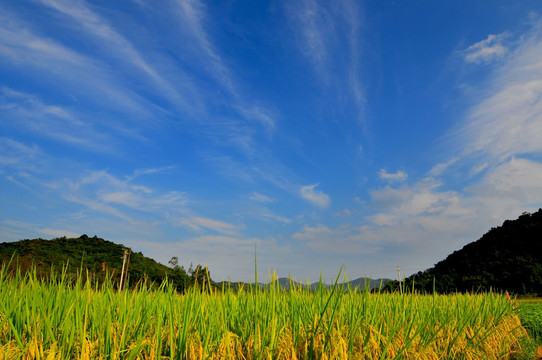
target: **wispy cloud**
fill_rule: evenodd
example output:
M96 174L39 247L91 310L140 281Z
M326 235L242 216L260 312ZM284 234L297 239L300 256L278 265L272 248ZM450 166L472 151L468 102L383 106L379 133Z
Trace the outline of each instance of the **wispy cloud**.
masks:
M333 231L326 226L322 224L318 224L318 226L312 227L305 225L302 232L294 233L292 237L299 240L313 240L316 238L320 238L325 237L328 241Z
M239 117L250 126L261 126L269 134L273 133L276 126L277 116L275 112L262 105L257 105L256 101L242 92L239 85L242 80L223 58L220 47L213 42L213 34L206 29L207 20L206 5L198 0L175 0L174 13L179 19L179 27L190 44L192 61L196 61L209 77L213 79L227 96L227 101L223 104L237 113ZM252 147L247 151L253 151Z
M7 137L0 137L0 172L9 168L10 172L11 172L15 169L27 171L31 168L34 169L38 169L39 167L37 163L43 154L42 150L35 144L29 145Z
M436 164L429 171L430 177L419 179L410 185L393 183L383 188L371 190L369 204L377 211L364 219L368 222L359 229L361 242L396 240L396 249L407 248L409 253L414 254L422 248L444 256L451 251L483 234L480 229L487 229L501 224L503 220L513 218L524 211L532 211L539 207L542 196L542 164L538 160L542 152L542 99L538 94L542 93L542 83L536 79L542 78L542 52L542 27L535 25L517 41L514 49L509 49L502 61L490 69L487 81L479 92L479 101L470 107L462 124L449 135L455 146L455 154ZM494 45L500 40L493 36L473 47L472 61L488 61L501 53L498 46L487 52L483 50ZM399 172L392 174L380 170L381 179L407 179ZM465 187L448 190L451 182L463 177ZM453 176L442 176L449 173L454 170ZM437 244L441 246L441 251L436 248Z
M318 76L318 80L327 85L331 85L343 97L347 97L352 104L357 108L356 120L362 120L366 99L364 86L361 77L361 27L363 19L359 6L354 2L346 0L331 2L312 0L305 0L300 2L289 2L285 4L286 13L299 45L300 52L308 59Z
M179 225L185 226L197 232L202 232L203 229L210 230L217 232L221 234L228 235L232 236L238 234L238 230L236 226L232 224L222 221L209 218L199 217L180 218Z
M395 239L391 239L381 238L376 241L368 236L358 227L353 227L349 225L344 225L334 228L321 224L315 226L304 226L302 231L293 234L292 237L297 240L302 241L307 248L320 254L325 254L330 259L337 256L339 259L352 256L354 254L359 257L380 255L388 243L395 243Z
M258 202L267 203L271 203L275 201L271 198L265 195L261 194L257 192L253 192L251 196L250 195L250 199Z
M80 234L71 230L64 229L48 228L44 228L37 225L33 223L24 222L12 220L4 220L0 226L8 228L10 233L14 234L13 240L19 240L23 238L30 232L36 234L35 236L57 237L61 237L63 236L75 238L80 236Z
M112 146L114 143L108 135L95 129L92 123L84 121L70 109L60 106L51 104L47 104L41 99L34 95L14 90L3 86L0 90L0 109L3 113L3 122L9 121L9 126L6 122L5 126L16 127L23 127L27 130L32 131L41 136L49 137L62 142L96 152L114 153Z
M308 57L320 74L326 74L326 68L328 60L328 49L327 40L334 31L333 23L330 15L323 6L322 6L315 0L306 0L297 4L297 8L292 4L288 4L288 11L291 18L295 19L295 27L298 32L299 37L303 54Z
M0 53L11 67L30 69L44 79L53 79L58 87L62 86L64 93L80 97L98 103L102 106L106 104L112 110L148 115L148 109L141 104L149 104L146 100L126 91L125 87L119 84L115 76L106 69L110 68L104 64L103 60L83 54L75 49L50 38L36 29L34 25L23 20L8 11L0 11Z
M400 170L394 173L389 173L384 169L380 169L378 174L380 178L385 180L392 181L398 181L400 182L404 181L408 178L408 174L405 172Z
M99 204L105 209L113 208L117 205L122 205L133 210L137 210L145 212L161 212L172 211L176 208L182 208L187 202L186 195L178 191L158 192L146 186L134 183L133 179L123 180L113 175L106 171L93 171L87 175L68 184L73 195L72 200L82 202L83 198L94 199L85 201L92 208L99 208ZM76 194L85 194L85 196L76 196ZM115 214L120 214L120 208ZM124 215L120 218L127 218Z
M316 189L317 183L312 185L308 185L300 187L300 193L303 198L313 204L319 207L324 208L328 206L330 202L330 196L321 191Z
M79 234L68 230L57 229L45 228L40 228L35 230L47 236L57 237L61 237L65 236L67 237L74 238L78 237L83 234Z
M350 209L346 208L341 211L335 213L334 216L339 217L348 217L352 216L352 211Z
M503 42L506 37L505 34L498 35L490 34L487 38L468 47L465 51L465 61L469 62L478 63L487 63L492 61L496 59L502 58L507 52L508 48L503 45Z
M3 10L0 14L0 53L7 59L18 65L26 63L30 63L36 66L41 67L46 66L58 71L67 66L80 68L91 69L97 67L85 57L54 40L46 37L42 37L36 34L32 30L32 26L19 19L17 15L13 14L7 10Z
M82 1L48 0L41 0L43 4L53 8L67 16L74 24L85 29L88 35L98 38L100 45L107 47L109 54L114 56L123 62L130 64L142 72L160 89L162 94L171 99L174 104L181 104L184 108L188 107L187 102L172 84L149 62L143 56L128 39L115 30L106 20L92 10Z
M456 147L455 154L431 167L426 178L413 179L410 185L403 183L407 178L406 172L400 171L391 174L384 169L379 170L379 177L390 182L387 186L369 191L370 199L364 206L373 210L372 214L364 217L361 226L342 226L334 227L323 225L307 226L295 235L296 239L314 242L313 246L319 246L324 250L328 238L339 239L343 249L355 249L360 252L368 248L400 263L411 263L429 253L442 258L452 251L482 235L484 230L501 224L503 220L513 218L524 211L532 211L540 207L542 196L542 165L538 159L542 153L542 99L538 94L542 93L541 85L537 79L542 77L542 40L542 27L534 26L501 61L490 70L489 79L481 93L480 100L470 108L464 121L450 136ZM497 39L491 37L471 49L480 49L478 61L489 61L500 54L497 47L487 53L481 50L496 44ZM464 177L465 188L450 189L450 183ZM328 248L329 254L339 250Z
M460 158L456 156L452 156L450 159L444 162L439 163L433 166L429 172L430 175L434 177L442 175L449 167L456 163L459 159Z
M237 91L232 79L231 71L226 67L212 42L208 33L204 27L204 23L206 16L206 7L200 0L176 0L176 14L181 18L180 25L186 32L188 37L192 38L192 43L200 54L198 57L206 67L208 72L215 78L222 87L232 95L237 96Z
M292 219L289 218L284 216L279 215L273 212L266 208L264 208L260 213L261 216L265 218L271 219L275 221L278 221L284 224L288 224L292 222Z
M529 32L525 34L515 49L509 54L505 63L494 72L492 78L486 86L487 90L483 91L483 100L470 111L466 120L456 133L456 141L463 146L465 154L482 154L485 161L498 162L523 154L542 154L542 96L542 64L540 60L542 56L541 25L535 25Z

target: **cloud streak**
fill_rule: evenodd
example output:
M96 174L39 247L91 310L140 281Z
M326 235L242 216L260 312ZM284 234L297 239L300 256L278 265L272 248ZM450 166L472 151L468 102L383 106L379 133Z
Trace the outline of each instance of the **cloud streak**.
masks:
M237 227L235 225L221 221L213 219L200 217L192 217L188 218L184 218L179 221L179 225L185 226L197 232L202 232L204 229L211 230L218 233L231 236L237 235L238 233Z
M105 45L108 49L109 54L114 56L123 62L128 63L138 69L150 79L153 84L167 97L175 104L182 104L183 108L188 108L188 102L179 93L176 89L154 66L144 59L143 55L136 49L132 43L112 28L108 22L95 13L81 1L47 0L42 0L43 4L55 9L68 17L74 24L87 30L87 34L99 39L99 45Z
M300 187L300 194L302 198L315 205L319 207L324 208L328 206L330 202L330 196L321 191L316 189L317 183L312 185L308 185Z
M508 60L496 70L482 101L470 111L465 122L456 133L457 142L464 145L464 154L481 154L492 163L504 161L514 156L542 153L542 95L542 65L540 61L542 54L541 30L539 25L533 27L530 32L526 34L519 44L508 56Z
M408 176L406 172L402 171L398 171L394 173L389 173L384 169L380 169L378 174L381 179L389 181L396 181L401 182L407 180Z
M502 43L506 35L498 35L490 34L486 39L476 43L468 47L465 51L465 61L469 62L478 63L488 63L492 61L503 57L507 53L508 49Z
M286 14L297 40L300 52L311 64L317 76L317 80L328 86L332 87L341 97L348 98L355 109L355 118L358 122L363 120L366 103L365 87L362 81L360 39L362 35L360 30L362 19L361 11L355 2L344 0L332 2L324 2L316 0L306 0L304 1L285 4Z

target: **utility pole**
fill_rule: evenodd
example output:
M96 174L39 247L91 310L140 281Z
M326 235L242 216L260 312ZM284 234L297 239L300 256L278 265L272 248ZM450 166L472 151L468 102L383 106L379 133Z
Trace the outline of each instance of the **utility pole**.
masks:
M124 249L123 262L123 264L121 272L121 277L119 287L119 292L121 292L125 285L128 274L129 263L130 259L131 249Z
M404 293L403 292L402 287L402 282L400 272L400 268L401 267L397 266L398 278L399 284L400 294Z

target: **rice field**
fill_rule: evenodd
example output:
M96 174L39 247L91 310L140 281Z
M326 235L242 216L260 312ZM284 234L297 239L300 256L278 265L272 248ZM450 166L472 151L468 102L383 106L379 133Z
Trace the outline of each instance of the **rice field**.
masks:
M279 288L273 275L267 288L247 287L235 293L225 288L212 293L196 288L181 296L165 283L157 289L142 284L135 289L118 292L110 281L96 285L78 280L69 284L64 274L45 281L38 280L33 273L8 275L3 267L0 273L0 359L293 359L533 359L532 342L520 322L517 311L503 294L459 294L451 296L411 294L354 292L335 284L333 289L321 288L313 292L300 288L287 291Z
M542 345L542 298L537 299L524 299L519 302L520 312L520 318L523 325L526 329L531 337L540 345Z

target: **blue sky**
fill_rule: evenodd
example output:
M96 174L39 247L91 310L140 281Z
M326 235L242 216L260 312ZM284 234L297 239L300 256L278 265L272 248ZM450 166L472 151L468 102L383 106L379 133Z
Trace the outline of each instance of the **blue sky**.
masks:
M39 237L94 235L129 246L165 264L174 255L183 265L208 264L213 279L250 280L254 278L254 252L256 247L260 278L266 278L269 270L301 280L332 279L344 264L348 276L395 277L398 265L405 276L427 268L504 221L542 207L542 4L538 1L224 1L174 0L154 1L11 0L0 2L0 242Z

